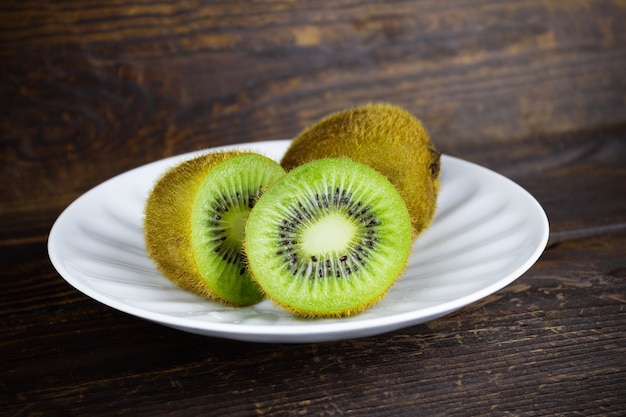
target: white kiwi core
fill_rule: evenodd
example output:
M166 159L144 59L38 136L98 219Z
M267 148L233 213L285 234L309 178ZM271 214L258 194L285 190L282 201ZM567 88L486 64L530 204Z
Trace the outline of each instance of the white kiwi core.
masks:
M333 253L342 252L346 250L357 234L357 226L338 213L331 213L326 215L307 227L302 233L302 240L301 247L308 255L329 255Z

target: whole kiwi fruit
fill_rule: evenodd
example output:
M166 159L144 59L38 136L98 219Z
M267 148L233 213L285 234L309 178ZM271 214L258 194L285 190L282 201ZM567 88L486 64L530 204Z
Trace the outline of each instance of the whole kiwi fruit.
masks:
M411 249L412 235L409 213L403 200L393 185L381 174L372 168L346 158L327 158L310 162L294 169L274 183L259 199L250 214L246 226L244 244L251 274L269 298L290 312L303 317L343 317L358 313L378 302L405 269Z
M371 103L330 114L304 130L293 140L281 161L281 165L288 171L307 162L317 159L325 158L346 157L369 166L381 173L395 186L407 205L410 214L414 238L429 226L434 216L439 188L440 154L433 145L421 121L405 110L395 105L387 103Z
M144 211L144 235L147 254L166 277L185 289L212 300L235 306L251 305L258 302L264 298L262 291L250 277L242 245L245 223L251 209L262 192L285 173L278 163L264 156L246 151L225 151L208 153L181 163L169 169L159 178L148 196Z

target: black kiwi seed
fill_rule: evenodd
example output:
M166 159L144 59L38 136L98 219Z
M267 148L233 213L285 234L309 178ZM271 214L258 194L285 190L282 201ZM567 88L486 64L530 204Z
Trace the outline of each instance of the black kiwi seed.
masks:
M214 241L216 246L212 250L220 255L222 260L230 264L240 261L242 256L239 252L239 248L232 247L227 241L227 232L223 217L231 209L239 210L254 203L259 193L259 190L247 190L243 195L238 192L233 196L219 195L212 203L208 204L207 218L211 220L206 221L206 225L211 227L211 236L215 237ZM241 276L246 272L244 267L239 271Z
M375 236L377 227L381 224L369 205L365 206L359 201L353 201L351 193L347 190L336 187L324 193L317 193L304 202L299 201L287 210L290 214L280 222L277 228L278 245L282 248L275 253L279 256L284 256L286 268L291 271L293 276L299 275L308 276L313 279L333 276L339 278L344 274L348 276L358 271L360 266L366 267L367 252L375 248L377 239ZM323 267L313 267L319 260L318 256L312 255L307 259L301 259L298 255L298 244L297 236L302 229L320 216L332 211L343 213L359 222L362 226L362 236L348 254L339 256L335 261L327 258L323 263ZM333 267L334 262L341 263L342 267Z

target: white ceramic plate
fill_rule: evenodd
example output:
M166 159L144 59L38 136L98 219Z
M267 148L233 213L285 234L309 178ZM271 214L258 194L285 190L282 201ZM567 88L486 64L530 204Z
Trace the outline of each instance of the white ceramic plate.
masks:
M441 187L436 215L431 227L415 241L409 267L381 302L359 315L350 318L309 320L298 319L265 301L247 308L231 308L205 300L177 287L159 273L144 251L142 224L144 202L156 179L168 168L201 152L194 152L158 161L132 170L108 180L81 196L62 213L51 230L48 243L49 255L54 266L67 282L91 298L126 313L181 330L199 334L254 342L319 342L375 335L432 320L485 297L508 285L530 268L542 253L547 242L549 229L546 215L536 200L518 185L500 175L479 166L446 155L442 156ZM279 161L290 142L284 140L244 144L235 147L251 149Z

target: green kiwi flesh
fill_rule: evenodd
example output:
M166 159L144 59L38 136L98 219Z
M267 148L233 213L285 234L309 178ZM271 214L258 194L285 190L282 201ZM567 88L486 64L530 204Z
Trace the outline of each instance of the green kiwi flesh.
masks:
M259 301L264 297L257 284L250 278L243 248L245 226L248 216L254 205L265 189L286 173L278 163L266 157L256 154L250 154L229 160L217 166L206 176L197 193L192 214L192 245L198 268L206 284L212 288L218 296L235 304L248 305Z
M342 317L358 313L379 301L405 269L412 244L410 216L404 202L393 185L382 175L370 167L345 158L329 158L318 160L299 166L280 179L261 196L247 220L244 243L250 271L268 297L287 310L301 317Z
M257 284L250 278L242 248L244 224L251 208L262 191L285 173L278 163L264 156L244 151L213 152L184 162L167 171L156 183L146 202L144 221L144 233L147 253L164 275L183 288L209 299L231 305L251 305L263 299L263 294Z
M293 141L281 160L281 164L287 171L312 160L324 158L346 157L369 166L386 176L388 180L394 184L405 201L412 218L413 236L416 237L429 226L434 216L439 188L440 154L435 148L421 122L407 111L397 106L387 103L373 103L330 114L301 132Z

